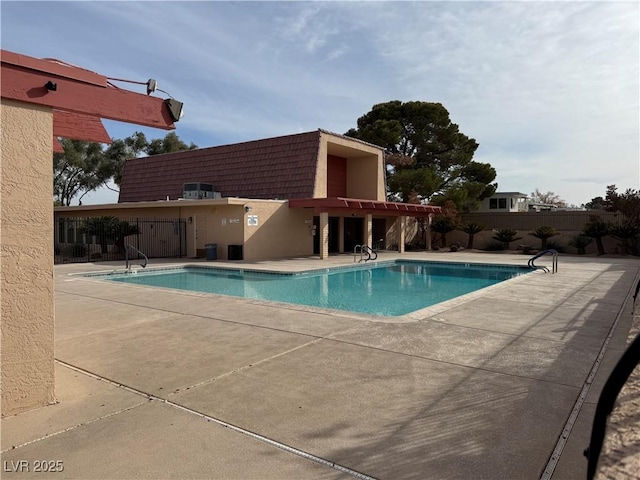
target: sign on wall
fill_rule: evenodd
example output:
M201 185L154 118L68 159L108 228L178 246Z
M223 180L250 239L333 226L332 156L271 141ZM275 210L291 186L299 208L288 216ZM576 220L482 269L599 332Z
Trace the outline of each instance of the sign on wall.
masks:
M247 225L250 226L258 226L258 215L248 215L247 218Z

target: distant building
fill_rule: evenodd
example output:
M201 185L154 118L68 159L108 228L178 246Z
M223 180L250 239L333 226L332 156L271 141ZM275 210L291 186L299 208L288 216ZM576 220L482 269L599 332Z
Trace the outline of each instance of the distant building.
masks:
M528 212L528 202L529 198L526 194L518 192L496 192L494 195L483 200L477 212L499 212L503 213L520 212Z

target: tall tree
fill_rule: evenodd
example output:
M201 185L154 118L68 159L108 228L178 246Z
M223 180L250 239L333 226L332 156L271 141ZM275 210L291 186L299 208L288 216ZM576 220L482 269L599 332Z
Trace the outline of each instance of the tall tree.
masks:
M180 151L198 149L197 145L192 142L188 145L180 139L175 132L170 132L162 139L155 139L150 142L146 148L146 153L149 155L155 155Z
M625 223L638 227L640 227L640 192L632 189L628 189L622 194L617 192L617 187L614 185L607 186L605 205L605 209L609 211L618 212L622 213Z
M122 140L113 140L112 144L106 149L105 154L112 163L113 169L113 181L118 187L122 179L122 175L126 161L145 155L154 155L194 149L199 147L192 142L188 145L183 141L179 137L175 132L170 132L163 138L159 138L148 141L143 132L135 132L134 134ZM117 191L111 187L111 190Z
M497 186L494 182L497 173L489 164L474 162L472 158L478 146L476 141L460 132L458 125L451 122L448 112L442 104L416 101L404 103L398 100L374 105L372 110L357 120L357 128L348 130L345 135L385 147L388 176L388 187L391 198L408 202L437 201L440 205L451 199L462 212L477 208L478 201L493 195Z
M145 153L149 145L145 135L141 132L135 132L134 134L124 139L114 139L105 152L105 156L111 161L113 170L113 180L116 185L120 185L125 162L130 159L136 158ZM108 187L110 189L117 192L114 188Z
M113 174L111 163L104 155L102 144L77 140L61 139L61 143L64 149L64 153L54 153L53 158L54 190L55 200L63 206L70 206L73 198L79 195L79 203L86 194L106 184Z
M606 205L605 203L605 199L600 196L592 198L589 202L588 202L583 205L587 210L604 210Z

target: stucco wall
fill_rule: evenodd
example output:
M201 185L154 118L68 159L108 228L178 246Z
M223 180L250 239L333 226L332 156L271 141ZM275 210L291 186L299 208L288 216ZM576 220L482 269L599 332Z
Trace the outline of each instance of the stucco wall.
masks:
M2 99L0 109L2 150L0 159L1 264L0 268L2 328L1 345L2 417L10 415L54 402L54 294L53 288L52 141L52 113L50 109Z
M576 254L578 253L576 248L569 246L569 243L574 236L581 233L578 231L567 231L548 239L548 248L553 248L560 247L564 253ZM509 249L514 250L521 245L527 245L535 249L541 248L541 240L529 235L530 230L517 230L517 236L522 239L512 242ZM488 245L500 242L493 240L494 232L490 230L484 230L474 236L474 249L486 249ZM447 234L447 242L449 245L454 242L460 243L463 247L467 246L469 236L466 233L456 230ZM618 241L610 237L604 237L603 242L604 248L606 253L617 254L621 253ZM597 253L597 247L594 239L585 249L586 254L593 254ZM437 239L433 246L439 246L440 242Z
M291 209L286 202L280 203L250 202L252 210L244 215L245 234L244 247L244 260L252 260L298 256L308 256L313 254L313 238L311 231L313 224L313 213L306 209ZM248 226L247 215L256 215L258 220L258 226Z
M386 201L382 161L381 156L376 156L372 155L365 157L349 159L347 163L347 194L349 198L367 199L379 201Z
M310 232L313 224L313 212L308 209L290 209L286 200L233 199L227 199L233 204L224 204L222 200L217 204L205 204L200 201L181 202L179 206L166 204L139 208L132 208L125 204L95 207L90 206L74 207L60 207L56 209L56 219L64 217L81 218L85 217L112 216L128 220L138 217L147 219L182 218L186 223L186 235L187 257L205 256L205 245L217 243L217 255L219 259L228 259L228 245L243 245L243 259L249 261L273 258L278 258L313 254L313 238ZM257 216L257 225L249 225L248 216ZM250 206L251 211L245 212L245 206Z

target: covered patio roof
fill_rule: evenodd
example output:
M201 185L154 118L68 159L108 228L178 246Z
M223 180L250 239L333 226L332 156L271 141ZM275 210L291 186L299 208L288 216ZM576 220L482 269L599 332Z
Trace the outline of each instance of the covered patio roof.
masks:
M314 213L329 212L349 212L368 213L389 216L409 216L420 217L435 214L442 213L442 208L438 206L394 202L378 201L338 197L332 197L328 198L319 198L293 199L289 200L289 208L314 208Z
M174 120L165 100L116 87L110 82L108 77L55 59L41 59L5 50L0 50L0 75L2 79L0 86L2 98L27 103L51 107L53 112L53 148L55 152L63 152L58 137L105 143L112 142L102 123L101 119L107 119L168 130L175 129Z

